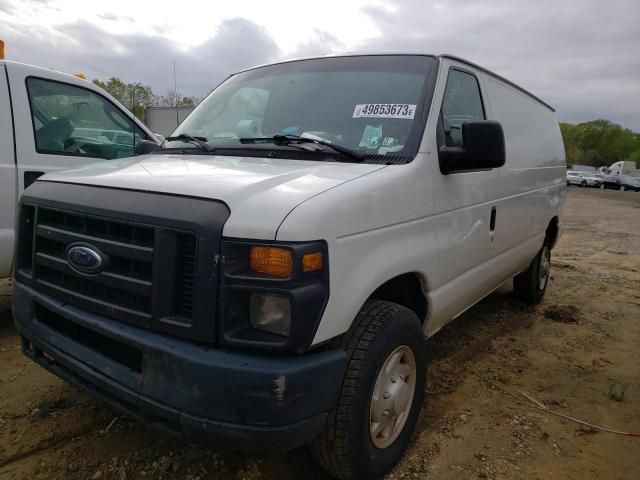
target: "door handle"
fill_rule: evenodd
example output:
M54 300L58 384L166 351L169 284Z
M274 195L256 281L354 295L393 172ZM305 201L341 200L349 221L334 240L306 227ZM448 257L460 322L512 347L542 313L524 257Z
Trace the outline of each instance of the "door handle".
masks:
M24 189L28 188L31 184L35 182L40 176L44 175L45 172L35 171L25 171L24 174Z
M495 228L496 216L496 208L494 205L491 210L490 223L490 232L494 232Z

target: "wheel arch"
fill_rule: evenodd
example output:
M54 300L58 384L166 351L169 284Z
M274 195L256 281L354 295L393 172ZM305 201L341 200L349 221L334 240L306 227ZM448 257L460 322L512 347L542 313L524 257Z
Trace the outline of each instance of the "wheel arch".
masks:
M376 288L366 300L384 300L398 304L405 307L414 312L423 325L429 316L430 310L430 304L427 293L429 289L427 280L425 276L418 272L409 272L397 275L387 280Z
M545 234L545 239L552 250L558 241L560 232L559 227L559 216L554 216L550 221L547 227Z

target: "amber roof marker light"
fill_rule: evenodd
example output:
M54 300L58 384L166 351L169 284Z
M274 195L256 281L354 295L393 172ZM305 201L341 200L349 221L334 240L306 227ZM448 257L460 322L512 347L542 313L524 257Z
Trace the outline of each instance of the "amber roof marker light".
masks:
M4 41L0 39L0 60L4 60L5 58L5 45Z

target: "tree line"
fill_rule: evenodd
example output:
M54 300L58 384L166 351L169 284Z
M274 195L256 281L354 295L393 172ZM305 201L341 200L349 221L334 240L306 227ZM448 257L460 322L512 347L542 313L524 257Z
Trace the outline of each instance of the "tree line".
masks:
M114 97L138 118L144 121L144 114L147 107L154 106L166 106L170 107L183 106L195 106L203 99L193 96L185 96L170 89L165 95L158 95L154 94L150 86L141 84L140 82L130 83L126 83L117 77L113 77L105 81L94 79L93 83L106 91Z
M640 134L634 132L610 121L602 119L577 124L559 123L565 146L567 164L578 164L596 166L609 166L616 161L636 161L636 167L640 169Z

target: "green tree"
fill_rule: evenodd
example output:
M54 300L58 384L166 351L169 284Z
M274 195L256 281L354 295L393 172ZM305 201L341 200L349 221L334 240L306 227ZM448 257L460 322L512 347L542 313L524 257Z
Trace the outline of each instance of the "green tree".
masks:
M139 82L133 83L126 83L116 77L112 77L105 82L94 78L93 83L109 93L121 103L131 112L140 119L144 119L144 113L146 108L154 104L154 96L150 86L143 85Z
M639 160L631 155L640 149L640 135L604 119L593 120L575 125L561 122L560 126L564 142L568 164L585 164L595 166L608 166L617 161L626 160Z

